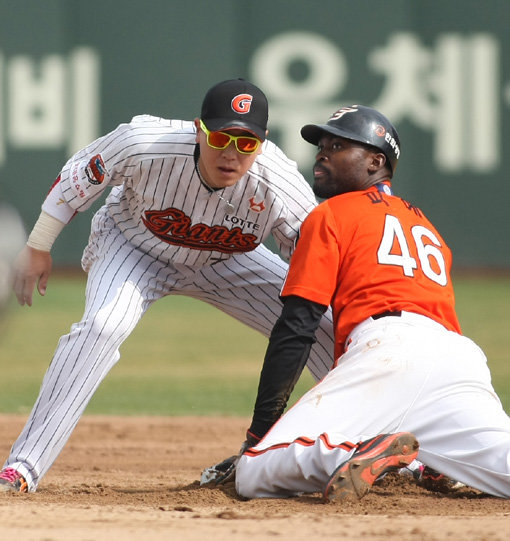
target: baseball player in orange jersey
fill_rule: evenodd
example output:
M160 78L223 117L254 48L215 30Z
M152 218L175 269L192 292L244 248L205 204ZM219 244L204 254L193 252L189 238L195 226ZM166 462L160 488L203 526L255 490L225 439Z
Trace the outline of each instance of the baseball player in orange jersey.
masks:
M419 209L393 194L390 182L400 154L399 135L386 117L374 109L357 105L337 110L325 124L304 126L300 132L305 140L318 146L314 171L314 190L317 196L328 199L311 212L303 225L282 292L284 303L282 313L272 332L263 367L252 423L247 434L262 440L244 453L237 463L236 489L244 497L282 497L321 490L326 501L362 497L380 476L418 460L442 474L494 496L510 498L510 420L492 386L486 359L479 347L461 333L454 306L454 296L450 274L451 253L443 238ZM333 309L337 365L281 418L290 389L302 369L318 323L329 304Z
M169 294L186 295L208 303L268 336L281 310L280 292L288 264L261 244L271 233L284 257L290 257L302 220L317 204L310 186L283 152L266 138L268 114L267 101L261 90L244 79L223 81L210 89L204 98L200 117L191 122L139 115L70 157L42 206L42 212L21 255L14 289L20 303L31 305L35 284L43 295L51 268L50 249L55 238L76 212L86 211L108 186L111 190L103 207L94 215L89 242L83 254L82 266L88 273L84 319L72 326L70 333L62 337L43 381L39 397L0 474L0 490L34 491L59 454L100 382L119 358L119 348L154 301ZM333 362L332 317L327 314L307 365L317 380L325 375Z

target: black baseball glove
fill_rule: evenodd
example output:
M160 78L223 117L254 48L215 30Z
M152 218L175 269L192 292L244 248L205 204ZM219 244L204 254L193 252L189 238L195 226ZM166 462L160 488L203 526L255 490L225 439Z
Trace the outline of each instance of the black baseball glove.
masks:
M243 443L238 453L227 458L211 467L207 468L202 471L200 482L200 486L219 485L234 481L236 468L240 458L246 450L254 446L258 443L258 439L247 433L247 438Z

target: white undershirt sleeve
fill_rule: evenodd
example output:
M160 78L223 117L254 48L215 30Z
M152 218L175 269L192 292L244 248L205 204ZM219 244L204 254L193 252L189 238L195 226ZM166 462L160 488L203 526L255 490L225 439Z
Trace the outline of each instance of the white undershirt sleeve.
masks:
M60 182L55 182L42 205L42 210L53 217L66 224L71 220L76 211L67 203L63 196Z

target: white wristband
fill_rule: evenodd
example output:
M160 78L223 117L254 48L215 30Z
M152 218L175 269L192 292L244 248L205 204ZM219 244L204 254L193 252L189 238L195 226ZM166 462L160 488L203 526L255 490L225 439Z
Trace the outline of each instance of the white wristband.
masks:
M54 242L66 224L64 223L43 211L42 211L28 239L27 244L30 247L39 250L49 252Z

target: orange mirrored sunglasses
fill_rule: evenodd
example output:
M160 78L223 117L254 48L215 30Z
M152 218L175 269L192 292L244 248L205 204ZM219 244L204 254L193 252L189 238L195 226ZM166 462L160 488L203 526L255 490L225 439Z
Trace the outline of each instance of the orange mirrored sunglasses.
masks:
M258 138L244 135L235 136L221 131L209 131L201 119L200 122L200 126L206 135L207 139L207 144L214 149L223 150L233 141L234 141L236 149L240 154L252 154L257 151L261 143L261 142Z

